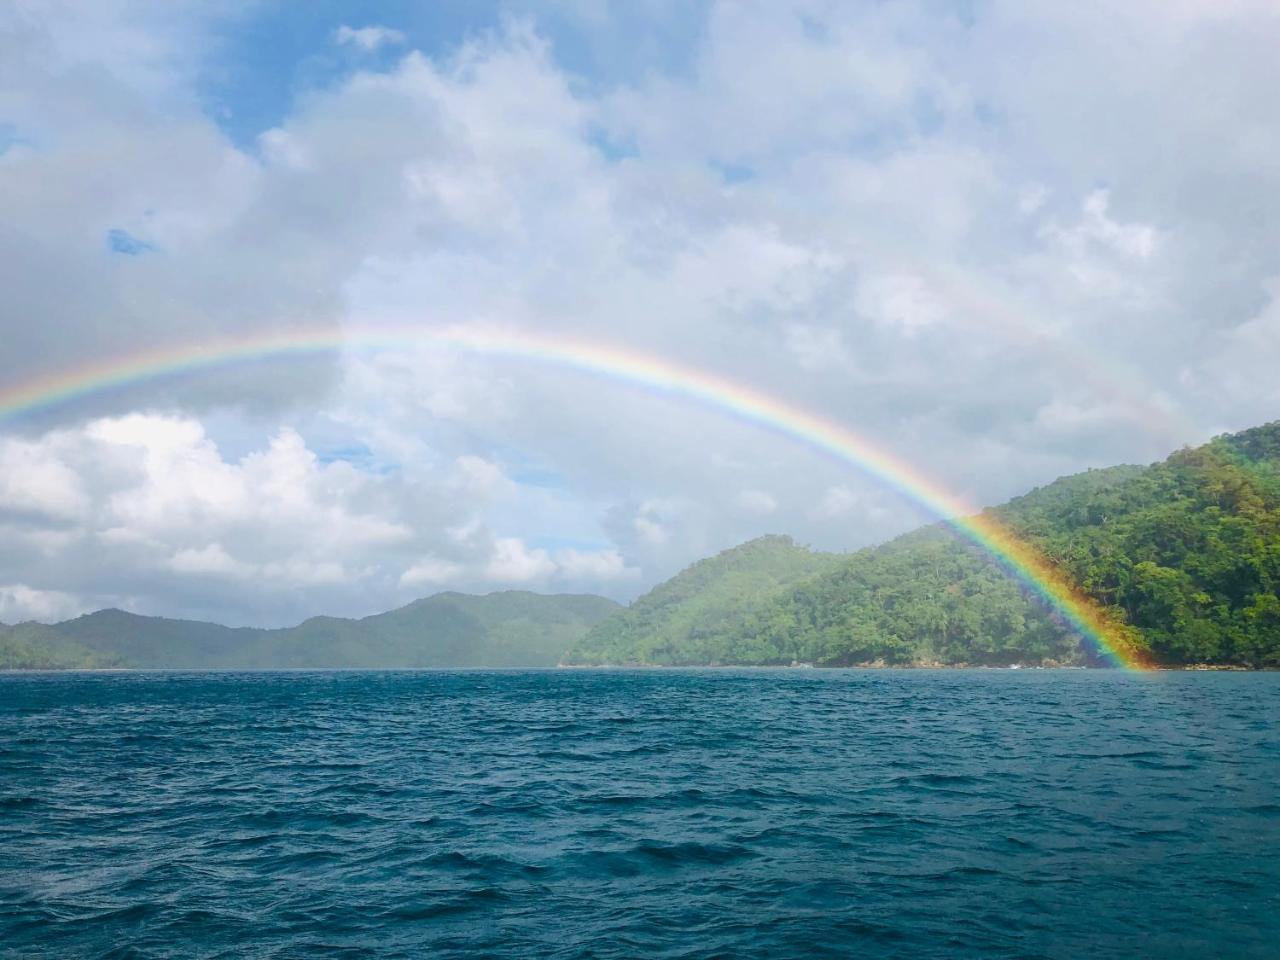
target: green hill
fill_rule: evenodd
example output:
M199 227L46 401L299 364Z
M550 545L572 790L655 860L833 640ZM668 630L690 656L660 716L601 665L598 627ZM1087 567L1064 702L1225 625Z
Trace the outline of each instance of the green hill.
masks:
M104 610L51 626L30 623L0 628L0 669L117 667L156 669L550 667L587 629L620 609L614 601L591 595L543 595L514 591L478 596L444 592L389 612L356 620L320 616L288 629L229 628L215 624L141 616L118 610Z
M55 627L32 622L12 626L0 624L0 669L29 669L104 668L118 665L118 661L114 656L101 654L64 635Z
M1151 467L1123 466L1066 477L993 510L1005 525L1032 543L1119 620L1133 626L1154 660L1163 664L1280 665L1280 425L1274 423L1179 452ZM652 597L696 593L685 572L590 632L567 657L571 662L680 664L893 663L984 664L1093 662L1093 653L987 555L943 526L934 524L879 547L851 553L828 570L763 599L748 597L698 629L668 628L686 622L679 608L665 612L662 630L646 629L643 618L627 618Z
M839 555L819 553L798 545L789 537L773 535L761 537L696 563L635 601L630 607L593 628L572 650L566 660L576 664L637 663L687 664L715 663L727 656L723 639L737 628L743 611L765 602L793 586L837 567Z

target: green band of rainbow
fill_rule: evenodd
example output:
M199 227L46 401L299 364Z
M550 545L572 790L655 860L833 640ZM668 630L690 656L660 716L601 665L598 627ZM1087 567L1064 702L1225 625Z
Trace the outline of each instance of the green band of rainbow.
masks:
M1021 539L988 512L981 513L898 458L840 424L714 374L621 348L562 337L497 329L381 326L354 332L327 329L209 341L105 361L0 389L0 421L103 391L167 376L255 360L357 349L400 349L433 346L475 353L536 360L611 378L701 403L802 442L875 477L925 508L997 559L1011 573L1045 601L1114 664L1136 670L1150 667L1123 624L1114 621L1035 548Z

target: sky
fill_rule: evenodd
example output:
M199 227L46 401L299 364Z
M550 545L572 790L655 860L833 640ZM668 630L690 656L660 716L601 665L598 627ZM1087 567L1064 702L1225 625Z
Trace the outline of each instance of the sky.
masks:
M57 620L102 607L236 624L285 625L315 614L364 616L440 590L594 592L627 601L699 558L763 533L785 533L817 548L853 551L935 519L887 483L714 409L559 365L434 348L427 339L369 346L379 328L482 329L586 341L695 368L833 419L973 505L993 504L1081 469L1158 460L1176 448L1280 417L1280 14L1272 0L1135 0L1113 3L578 0L546 2L18 0L0 7L0 393L117 358L259 336L323 335L347 346L325 354L219 365L123 386L0 418L0 621Z

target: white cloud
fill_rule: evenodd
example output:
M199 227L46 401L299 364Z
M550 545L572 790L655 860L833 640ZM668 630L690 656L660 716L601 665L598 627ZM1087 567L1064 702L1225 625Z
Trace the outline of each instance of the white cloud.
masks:
M1150 260L1157 250L1160 242L1159 232L1151 225L1136 222L1122 223L1109 215L1110 191L1099 189L1088 194L1083 201L1079 220L1073 225L1065 227L1051 221L1039 233L1056 247L1067 271L1083 289L1091 293L1106 295L1140 292L1131 279L1133 266Z
M312 157L303 143L283 129L269 129L258 136L258 144L267 162L272 166L282 170L290 170L304 173L314 169Z
M176 552L170 560L170 566L177 572L190 574L211 574L243 577L252 573L254 568L238 562L227 553L219 544L214 543L198 549L185 548Z
M505 483L506 479L500 466L484 458L472 455L465 455L458 458L456 462L458 469L466 484L480 491L490 492Z
M357 28L353 28L347 25L341 25L335 30L334 39L336 44L354 46L364 52L371 52L383 46L404 44L406 40L405 34L398 30L378 25L373 25Z
M40 575L32 590L80 581L80 589L91 596L134 597L145 608L164 608L166 595L224 581L236 604L286 591L290 607L307 613L307 606L345 609L361 592L380 594L385 605L396 602L399 586L426 581L421 563L402 576L405 561L434 543L452 543L448 527L463 499L447 477L425 501L398 476L366 473L345 462L322 463L296 431L282 428L238 459L227 459L196 419L189 417L135 414L53 431L35 440L4 441L77 493L74 511L62 513L57 539L40 542L27 535L8 537L9 550L0 556L0 577ZM482 528L477 550L485 550Z
M1079 243L1081 239L1087 238L1106 246L1125 256L1141 260L1148 259L1156 249L1158 238L1158 231L1150 225L1139 223L1120 223L1108 215L1110 200L1109 191L1096 189L1084 200L1082 222L1073 232L1069 232L1064 238L1069 245Z
M556 551L554 556L559 576L570 580L605 583L638 577L639 573L637 569L628 566L618 550L583 551L571 548Z
M947 308L934 294L923 277L907 274L890 274L870 278L860 289L858 304L861 310L878 323L901 330L906 337L913 337L926 329L946 321L948 314Z
M502 537L494 542L492 555L486 569L486 576L495 582L522 584L550 577L556 570L556 564L544 549L527 547L521 539L513 537Z
M424 585L439 586L461 578L463 567L458 564L429 557L416 562L402 573L399 579L400 586L415 587Z
M661 547L672 543L673 535L687 536L689 532L688 525L692 504L680 497L656 497L647 499L638 505L629 521L630 532L636 536L643 545L650 547Z
M71 595L56 590L40 590L19 583L0 585L0 621L9 623L33 620L41 622L55 622L73 617L87 611L81 600Z
M670 538L669 532L657 521L645 516L635 517L634 524L635 530L645 542L655 545L666 544Z
M75 472L59 459L57 449L15 438L0 438L0 514L12 512L40 514L52 521L72 519L82 514L88 504L88 496Z

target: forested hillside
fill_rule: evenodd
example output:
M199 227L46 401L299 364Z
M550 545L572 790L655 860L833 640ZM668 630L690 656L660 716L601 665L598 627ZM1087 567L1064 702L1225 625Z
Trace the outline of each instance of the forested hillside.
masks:
M60 633L56 627L34 622L11 625L0 624L0 669L57 669L76 668L83 669L112 667L119 664L115 656L101 654Z
M1219 438L1200 448L1180 451L1121 485L1061 501L1029 495L1009 504L1005 511L1013 526L1038 544L1100 603L1118 609L1141 633L1156 660L1167 664L1214 663L1270 667L1280 663L1280 422Z
M269 630L225 627L215 624L140 616L118 610L104 610L53 626L31 623L0 627L0 669L124 667L164 669L549 667L592 626L620 608L612 600L592 595L544 595L513 591L479 596L444 592L389 612L357 620L317 616L293 628Z
M1280 424L1271 424L1182 451L1149 468L1123 466L1065 478L994 509L1003 523L1036 545L1099 602L1135 628L1155 661L1167 664L1280 666ZM682 633L645 631L621 614L596 627L568 656L573 663L782 664L798 661L832 665L870 662L980 664L1091 662L1092 652L985 554L938 524L874 548L848 555L829 570L763 599L747 597L713 623ZM677 578L636 603L633 610L681 579ZM676 610L666 622L682 622Z
M627 608L594 628L572 650L566 660L578 664L625 663L695 664L721 661L727 637L739 628L743 612L780 594L788 588L836 568L840 560L839 555L815 552L796 544L789 536L764 536L698 562L650 591Z

